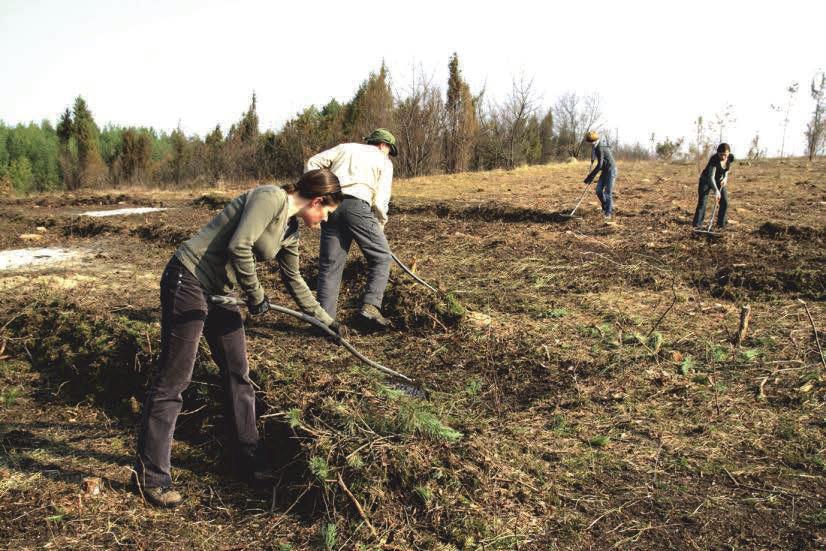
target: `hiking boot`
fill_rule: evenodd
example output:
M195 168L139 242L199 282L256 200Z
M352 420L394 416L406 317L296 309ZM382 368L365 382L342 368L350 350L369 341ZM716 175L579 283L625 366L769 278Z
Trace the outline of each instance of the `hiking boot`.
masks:
M604 224L607 225L615 225L616 221L613 216L609 214L610 215L604 215Z
M380 311L375 305L369 304L364 304L360 312L362 318L382 327L388 327L391 325L391 321L383 316Z
M140 493L146 501L157 507L166 508L173 508L179 505L183 500L183 498L179 492L169 487L164 488L158 487L154 487L152 488L144 488L140 489Z

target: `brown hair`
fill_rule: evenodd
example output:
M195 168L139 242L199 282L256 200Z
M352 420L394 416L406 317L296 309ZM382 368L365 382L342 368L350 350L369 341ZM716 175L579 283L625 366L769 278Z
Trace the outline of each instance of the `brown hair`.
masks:
M340 204L343 199L339 179L333 172L327 169L315 169L307 172L296 182L283 185L282 188L289 194L297 193L300 196L306 199L312 199L318 197L323 197L323 205L328 206L332 206Z
M728 143L720 143L717 148L717 153L722 153L731 151L730 147Z

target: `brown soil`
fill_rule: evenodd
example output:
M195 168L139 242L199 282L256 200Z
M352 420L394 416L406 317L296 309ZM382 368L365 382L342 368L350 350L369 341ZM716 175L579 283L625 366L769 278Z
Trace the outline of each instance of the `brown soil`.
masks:
M412 399L294 320L273 316L247 324L249 355L260 397L261 430L279 476L276 486L251 490L225 473L220 388L206 348L187 394L173 452L174 477L188 500L175 512L149 509L128 488L137 414L158 349L158 278L173 249L241 189L217 192L121 191L0 201L0 246L7 249L32 246L18 237L47 227L38 246L85 248L95 253L79 264L0 273L0 439L0 548L284 549L516 549L820 549L826 547L826 388L822 358L802 299L812 315L821 345L826 344L826 163L794 160L737 166L731 180L730 226L722 236L698 236L689 231L697 184L693 165L621 163L616 196L618 225L603 226L592 196L583 203L579 220L562 218L580 194L583 166L562 165L397 181L387 234L396 254L445 294L433 295L394 268L385 303L395 329L378 334L356 328L352 343L365 354L428 385L430 400ZM364 261L354 252L344 276L341 319L354 325L364 276ZM78 218L79 205L168 206L169 211L100 220ZM318 232L302 230L302 271L312 287L316 272ZM291 307L274 267L262 264L258 270L272 301ZM753 308L749 334L739 348L731 344L742 304ZM81 477L101 477L101 496L82 495ZM374 537L354 503L358 503L376 532Z

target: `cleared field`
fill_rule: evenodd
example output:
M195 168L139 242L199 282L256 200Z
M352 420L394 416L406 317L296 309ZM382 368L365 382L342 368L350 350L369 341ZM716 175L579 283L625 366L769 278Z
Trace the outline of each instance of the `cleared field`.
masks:
M794 160L735 165L731 185L730 227L722 237L700 237L690 232L697 185L694 165L621 162L616 195L618 225L604 226L592 195L581 206L582 219L563 219L580 194L587 165L581 163L397 181L387 233L394 252L447 295L432 294L395 269L384 305L396 328L385 334L358 333L352 342L370 357L425 382L433 391L428 401L411 399L294 320L273 316L247 325L249 356L260 398L261 430L281 475L276 487L251 490L227 477L222 466L222 421L217 376L205 348L180 421L173 455L174 475L188 500L173 512L148 509L127 487L134 446L134 428L150 369L158 353L159 276L172 251L239 190L169 192L130 190L0 200L0 250L57 247L82 253L69 262L0 270L0 502L0 548L353 549L822 549L826 544L826 366L818 345L826 345L826 163ZM343 322L355 315L363 279L361 256L353 252L343 287ZM302 229L302 274L314 285L319 234ZM273 302L292 306L274 269L264 264L258 270ZM156 206L167 210L128 216L82 217L84 211ZM742 305L752 308L748 335L734 345ZM82 477L101 477L101 495L83 494Z

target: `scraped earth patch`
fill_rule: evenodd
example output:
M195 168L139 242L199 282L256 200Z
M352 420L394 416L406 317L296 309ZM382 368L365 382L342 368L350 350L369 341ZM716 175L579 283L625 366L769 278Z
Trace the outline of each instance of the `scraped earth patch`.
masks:
M17 270L23 268L49 266L65 266L78 263L83 257L90 255L90 251L77 249L51 248L28 248L24 249L20 249L0 251L0 271Z
M150 213L168 210L167 208L153 207L134 207L130 208L125 208L110 210L88 211L80 213L80 216L97 217L124 216Z

